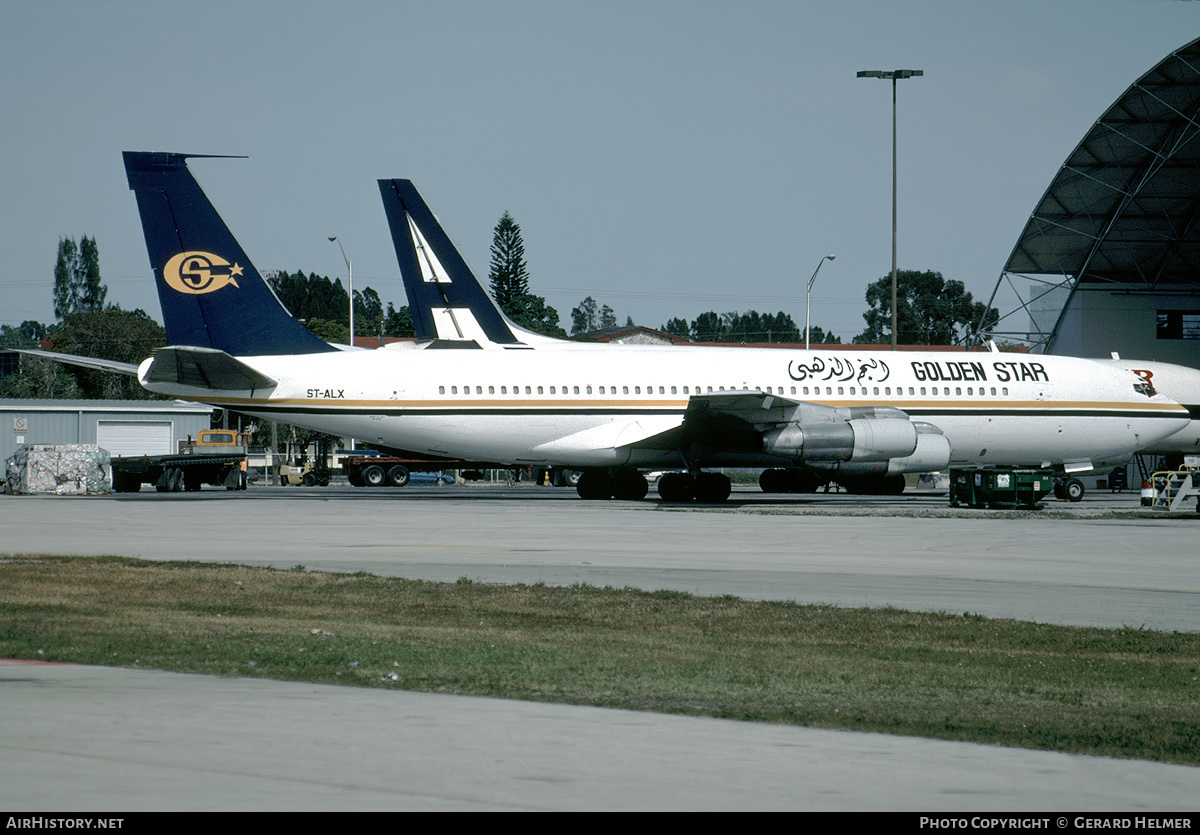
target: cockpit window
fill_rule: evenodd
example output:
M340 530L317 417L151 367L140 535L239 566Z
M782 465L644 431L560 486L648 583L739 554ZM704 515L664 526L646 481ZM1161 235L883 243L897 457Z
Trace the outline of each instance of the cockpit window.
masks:
M1156 396L1156 391L1150 383L1146 382L1143 382L1132 385L1135 391L1149 398Z

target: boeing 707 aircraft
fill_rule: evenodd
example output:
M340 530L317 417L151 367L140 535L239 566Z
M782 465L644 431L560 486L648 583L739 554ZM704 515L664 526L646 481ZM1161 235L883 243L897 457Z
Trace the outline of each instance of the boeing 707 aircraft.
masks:
M659 488L666 501L722 501L729 495L729 479L705 468L739 466L834 473L880 492L894 492L904 473L938 470L950 465L1034 465L1081 473L1102 462L1115 462L1181 429L1188 413L1125 370L1073 358L988 354L796 351L703 347L606 346L575 344L564 350L530 349L542 338L514 328L500 316L456 320L454 311L445 314L454 336L372 350L340 350L315 337L281 305L197 184L183 154L127 152L124 156L129 185L136 195L170 344L139 365L138 379L149 390L421 454L521 465L553 465L584 470L578 489L585 498L641 499L648 491L641 469L683 469ZM405 280L414 275L443 299L450 286L482 289L409 180L380 181Z

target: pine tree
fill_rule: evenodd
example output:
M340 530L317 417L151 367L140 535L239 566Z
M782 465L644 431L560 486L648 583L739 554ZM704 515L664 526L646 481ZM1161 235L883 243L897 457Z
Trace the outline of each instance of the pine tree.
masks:
M489 278L492 296L505 314L514 318L522 308L521 299L528 294L528 274L524 256L524 248L520 227L506 210L496 225L491 248L492 258Z

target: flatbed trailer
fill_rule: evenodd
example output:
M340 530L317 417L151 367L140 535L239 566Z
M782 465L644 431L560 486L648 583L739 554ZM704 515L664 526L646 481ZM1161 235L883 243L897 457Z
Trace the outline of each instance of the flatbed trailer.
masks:
M403 487L409 483L411 472L423 472L447 470L466 470L475 471L493 467L491 465L454 459L436 458L416 458L392 456L348 456L343 459L342 466L351 485L359 487L382 487L386 486Z
M247 437L231 430L206 430L199 433L198 440L189 439L179 444L179 452L175 454L115 457L111 461L113 491L119 493L138 492L143 484L152 484L158 492L198 492L203 485L223 486L228 490L245 490L247 483Z

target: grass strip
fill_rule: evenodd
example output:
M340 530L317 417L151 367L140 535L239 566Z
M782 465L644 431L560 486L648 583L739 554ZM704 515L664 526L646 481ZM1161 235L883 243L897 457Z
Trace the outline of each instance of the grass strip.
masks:
M974 616L828 607L615 588L435 583L373 576L119 558L16 555L0 561L0 657L120 666L535 700L910 735L1192 764L1200 764L1200 634L1055 626Z

